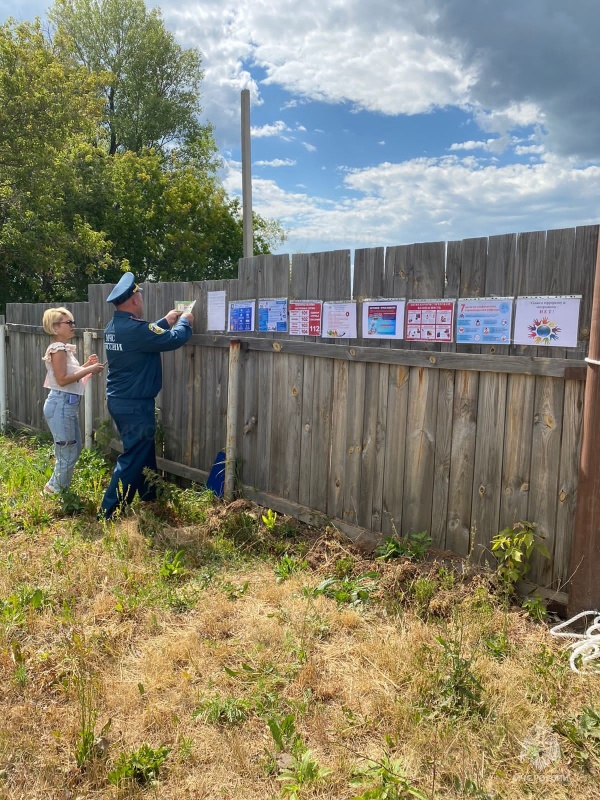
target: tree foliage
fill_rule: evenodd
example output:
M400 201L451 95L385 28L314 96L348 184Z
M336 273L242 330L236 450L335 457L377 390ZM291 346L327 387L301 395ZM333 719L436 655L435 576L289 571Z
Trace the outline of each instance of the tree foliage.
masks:
M99 111L97 78L58 59L45 42L39 24L16 24L10 21L0 27L0 282L5 300L42 300L75 269L85 271L90 264L105 265L110 259L103 233L93 229L80 214L65 216L65 198L74 179L70 163L72 149L95 134Z
M109 153L114 154L119 150L131 150L138 153L144 148L162 148L174 142L192 141L202 132L197 116L200 112L201 56L196 49L182 49L164 26L158 9L147 11L143 0L56 0L49 16L56 26L69 53L91 72L104 76L105 120L109 136Z
M164 28L158 11L147 13L141 0L57 0L52 13L57 27L52 40L45 39L39 24L7 22L0 29L0 281L3 288L0 303L86 299L88 283L115 282L125 267L133 269L138 280L197 280L235 276L242 249L242 222L239 200L228 197L218 178L215 141L211 126L198 123L200 71L200 57L196 51L183 51ZM283 240L282 230L276 222L255 217L255 253L266 253Z

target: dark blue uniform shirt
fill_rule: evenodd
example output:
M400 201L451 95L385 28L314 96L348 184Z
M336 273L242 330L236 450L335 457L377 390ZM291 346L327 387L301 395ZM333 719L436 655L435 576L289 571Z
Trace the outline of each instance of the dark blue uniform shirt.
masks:
M162 386L162 367L160 353L177 349L183 345L192 335L192 329L187 319L181 318L171 330L164 318L155 323L150 323L132 316L130 312L116 310L112 319L105 329L104 338L108 364L107 385L107 396L121 399L155 398Z

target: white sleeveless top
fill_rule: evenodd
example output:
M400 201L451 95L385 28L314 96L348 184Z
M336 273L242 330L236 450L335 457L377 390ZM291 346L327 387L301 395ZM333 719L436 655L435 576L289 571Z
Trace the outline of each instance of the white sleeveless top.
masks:
M75 356L76 346L71 344L60 342L53 342L48 347L43 358L46 366L47 374L43 385L46 388L79 395L83 395L85 390L85 380L81 380L62 386L57 382L52 364L51 354L61 350L66 351L67 357L67 375L73 374L79 370L81 366Z

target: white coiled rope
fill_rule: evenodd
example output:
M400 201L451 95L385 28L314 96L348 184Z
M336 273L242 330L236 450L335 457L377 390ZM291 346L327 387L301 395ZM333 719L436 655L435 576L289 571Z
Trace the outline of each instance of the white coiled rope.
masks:
M557 625L550 629L550 634L556 638L573 639L567 646L571 651L569 662L572 670L577 673L587 672L600 673L600 613L596 611L583 611L566 621ZM567 630L574 622L585 617L593 617L592 623L582 634Z

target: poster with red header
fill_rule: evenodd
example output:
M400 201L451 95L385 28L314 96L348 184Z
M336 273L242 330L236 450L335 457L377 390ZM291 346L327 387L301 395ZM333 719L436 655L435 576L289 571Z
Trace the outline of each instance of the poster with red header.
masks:
M435 342L448 343L453 341L454 301L438 300L406 300L406 324L405 337L406 341L425 342Z
M318 300L290 300L288 305L289 317L289 335L308 336L321 336L322 308L322 301Z

